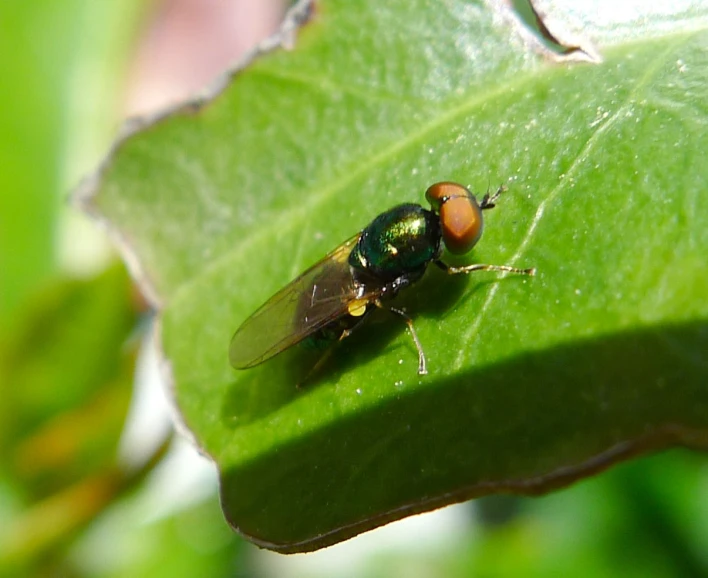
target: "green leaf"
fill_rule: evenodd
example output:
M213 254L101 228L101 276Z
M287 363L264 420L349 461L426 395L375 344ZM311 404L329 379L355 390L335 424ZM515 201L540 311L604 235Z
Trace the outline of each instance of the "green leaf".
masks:
M0 53L2 57L3 88L0 92L0 233L0 325L7 326L16 321L16 313L26 297L57 273L61 241L61 199L80 173L96 163L98 151L104 147L111 127L115 125L118 75L127 54L127 40L135 28L139 1L108 3L87 0L40 0L33 2L7 0L0 3Z
M122 266L115 265L96 277L88 280L64 279L46 287L18 317L23 320L11 335L0 336L0 439L3 473L24 486L25 498L46 496L107 465L113 466L130 399L134 371L135 349L126 343L138 320L138 312L129 277Z
M317 2L291 50L272 50L248 63L216 98L193 102L158 119L121 141L103 168L98 192L84 202L114 229L147 294L162 308L162 338L183 420L221 469L223 508L230 523L259 545L287 552L312 550L412 513L493 492L539 493L551 490L636 453L675 444L708 446L708 266L707 132L708 9L698 3L669 15L638 14L636 21L574 12L576 26L599 39L603 63L558 62L506 8L462 1L393 3L358 0ZM294 386L310 362L297 348L255 369L234 372L227 362L228 341L239 324L272 294L384 210L400 202L422 202L424 188L438 180L455 180L480 191L504 181L510 190L487 217L484 238L465 261L538 267L537 278L503 277L486 272L456 279L434 270L396 302L410 313L428 358L430 375L418 377L415 349L403 323L382 314L341 345L312 384L299 391Z

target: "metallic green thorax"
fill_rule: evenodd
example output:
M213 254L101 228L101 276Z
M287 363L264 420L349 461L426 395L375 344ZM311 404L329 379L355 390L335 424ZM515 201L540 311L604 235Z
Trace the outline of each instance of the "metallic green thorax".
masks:
M431 261L440 257L442 250L440 224L439 218L433 212L426 210L418 204L401 204L378 216L363 230L359 241L349 256L349 263L353 269L384 281L389 281L410 273L423 272Z

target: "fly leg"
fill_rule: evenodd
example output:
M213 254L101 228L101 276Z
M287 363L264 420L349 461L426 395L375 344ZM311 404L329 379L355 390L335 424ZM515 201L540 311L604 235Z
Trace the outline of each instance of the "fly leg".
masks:
M317 373L324 366L331 356L337 344L352 334L353 329L344 329L335 343L331 345L326 349L304 377L304 378L295 385L299 389Z
M433 261L440 268L449 274L465 274L477 271L495 271L508 272L533 276L537 273L535 268L522 269L503 265L476 264L458 267L448 265L440 260Z
M379 299L374 302L378 308L387 310L400 316L406 323L417 350L418 351L419 361L418 373L421 375L427 374L426 360L422 346L414 327L412 319L407 314L401 310L393 307L384 306Z

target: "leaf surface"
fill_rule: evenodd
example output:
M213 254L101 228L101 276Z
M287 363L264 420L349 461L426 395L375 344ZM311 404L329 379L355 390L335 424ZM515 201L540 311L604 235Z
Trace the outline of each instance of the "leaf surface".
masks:
M490 492L547 492L635 453L677 444L705 448L708 443L708 198L707 131L708 11L698 3L675 8L671 14L638 13L635 20L598 21L578 10L572 15L601 45L603 63L558 62L511 13L495 5L462 1L393 3L358 1L316 3L291 50L276 49L253 58L217 97L176 109L120 142L102 172L100 186L87 204L114 228L145 290L162 309L162 339L183 421L221 469L223 509L231 524L260 545L286 552L316 549L403 516ZM312 385L298 391L294 386L311 361L302 351L292 350L255 369L236 373L228 364L228 344L235 329L270 296L384 210L400 202L423 202L424 188L438 180L456 180L479 192L503 182L510 190L487 216L484 236L472 254L460 261L537 267L537 278L502 278L485 272L457 279L434 270L396 302L410 313L428 358L430 375L418 377L416 351L403 323L381 314L341 345Z

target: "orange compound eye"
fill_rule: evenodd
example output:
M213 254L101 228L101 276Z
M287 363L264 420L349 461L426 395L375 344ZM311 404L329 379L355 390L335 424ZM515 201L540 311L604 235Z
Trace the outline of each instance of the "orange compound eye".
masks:
M432 208L435 212L439 212L442 205L450 198L460 196L470 196L471 194L469 190L460 184L452 182L440 182L432 185L427 189L425 195Z
M453 197L443 203L440 209L440 219L444 244L450 253L457 254L464 254L471 250L480 238L483 230L483 221L482 212L475 198L471 195L466 197Z
M434 210L439 213L443 240L446 247L451 254L466 254L478 241L483 231L483 222L482 211L474 196L470 191L461 185L449 182L443 182L432 185L426 192L426 198Z

